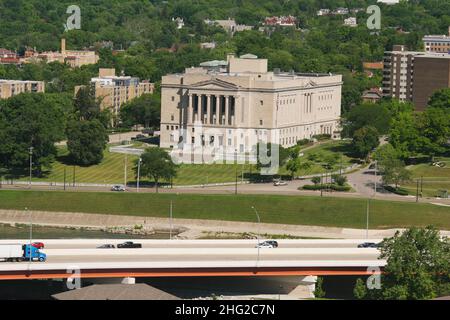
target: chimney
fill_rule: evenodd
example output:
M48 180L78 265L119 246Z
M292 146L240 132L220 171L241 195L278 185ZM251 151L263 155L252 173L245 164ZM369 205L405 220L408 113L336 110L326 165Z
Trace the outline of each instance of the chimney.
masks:
M61 53L64 54L65 54L66 50L66 42L65 38L62 38L61 41Z

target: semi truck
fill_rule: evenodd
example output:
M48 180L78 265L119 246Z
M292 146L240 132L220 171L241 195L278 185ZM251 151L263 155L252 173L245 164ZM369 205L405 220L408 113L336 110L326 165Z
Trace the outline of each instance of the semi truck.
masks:
M0 244L0 261L9 262L34 261L45 262L47 258L46 254L39 251L39 249L29 244L24 245L20 244Z

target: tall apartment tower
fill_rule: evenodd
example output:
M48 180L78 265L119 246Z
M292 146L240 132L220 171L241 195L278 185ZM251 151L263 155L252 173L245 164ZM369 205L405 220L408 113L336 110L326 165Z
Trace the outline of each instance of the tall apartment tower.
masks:
M415 78L413 85L413 102L417 111L422 111L425 109L432 94L441 89L450 88L450 54L426 54L422 55L415 56L414 69Z
M416 111L422 111L426 108L429 99L433 93L441 89L450 87L450 54L446 53L426 52L419 52L407 51L404 46L394 46L393 51L385 52L383 76L383 96L406 102L413 102Z
M414 59L417 54L420 54L420 52L407 51L406 46L396 45L393 50L385 53L383 75L383 96L390 97L403 101L412 101L413 92L414 66Z

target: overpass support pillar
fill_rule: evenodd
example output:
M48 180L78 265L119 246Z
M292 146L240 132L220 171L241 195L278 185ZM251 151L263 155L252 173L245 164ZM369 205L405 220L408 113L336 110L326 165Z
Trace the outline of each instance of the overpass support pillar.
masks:
M314 293L316 285L317 280L317 276L303 276L305 277L300 277L300 282L298 286L288 295L292 297L300 299L315 298Z

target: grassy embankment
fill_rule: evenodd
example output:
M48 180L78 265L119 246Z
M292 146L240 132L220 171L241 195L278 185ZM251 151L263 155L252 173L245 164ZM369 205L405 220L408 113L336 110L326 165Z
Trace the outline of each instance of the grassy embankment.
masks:
M168 217L170 199L174 202L174 218L255 222L256 218L251 206L256 207L264 223L303 225L313 225L333 227L366 228L366 200L360 199L302 196L218 195L209 195L144 194L126 193L122 194L106 193L58 192L24 191L10 191L2 190L0 194L0 209L21 209L26 207L32 210L93 213L119 215L158 217ZM371 201L370 228L386 228L434 225L439 228L450 230L450 208L428 204L376 200Z

